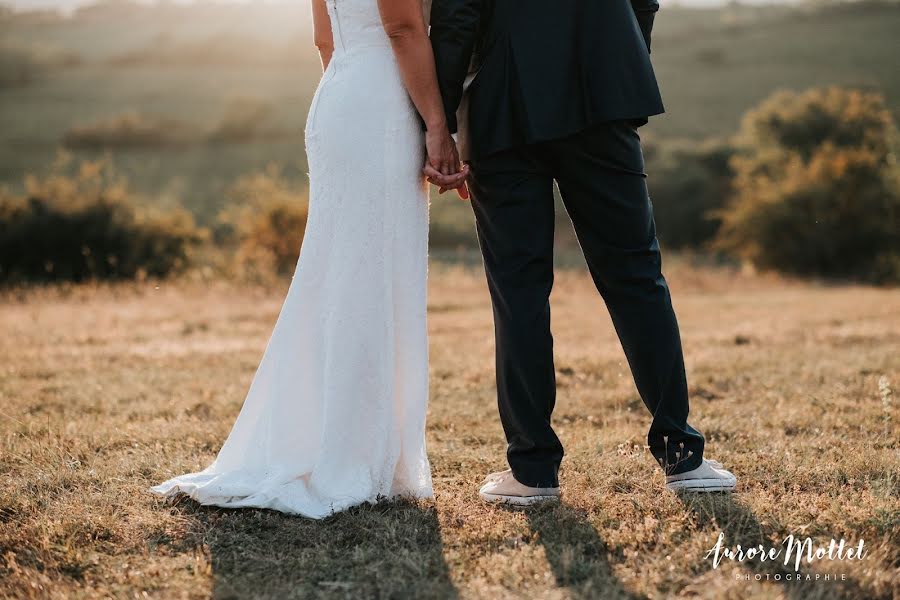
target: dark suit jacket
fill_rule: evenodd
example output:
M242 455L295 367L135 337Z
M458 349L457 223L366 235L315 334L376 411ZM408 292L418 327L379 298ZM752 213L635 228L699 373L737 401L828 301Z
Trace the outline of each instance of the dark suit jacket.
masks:
M662 113L664 109L649 56L652 22L659 5L657 0L433 0L430 32L437 68L438 80L451 132L457 131L456 112L463 94L463 85L474 51L479 72L469 91L470 147L475 158L520 145L565 137L602 121L628 119L642 125L648 116Z

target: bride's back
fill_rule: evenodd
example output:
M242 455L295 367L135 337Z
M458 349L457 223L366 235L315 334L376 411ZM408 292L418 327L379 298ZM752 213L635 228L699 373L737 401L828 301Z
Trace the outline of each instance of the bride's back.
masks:
M389 39L384 30L378 6L377 0L326 0L331 21L336 53L357 47L380 46L390 47Z
M378 5L378 0L326 0L331 21L335 47L336 51L345 51L363 47L390 47L390 41L384 29ZM425 0L423 7L426 23L431 0Z

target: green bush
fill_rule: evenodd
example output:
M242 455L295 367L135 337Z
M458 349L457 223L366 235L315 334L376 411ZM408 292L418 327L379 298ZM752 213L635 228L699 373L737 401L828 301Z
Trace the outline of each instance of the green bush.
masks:
M827 145L850 149L866 149L886 158L895 139L892 115L880 94L834 87L813 89L800 93L785 91L776 92L756 109L750 111L744 116L738 140L752 150L777 149L796 154L808 161L817 150Z
M647 156L650 190L659 239L668 247L682 248L703 246L714 237L720 224L718 213L726 204L731 194L731 182L733 174L729 164L735 150L729 142L720 140L710 140L702 143L688 142L669 142L658 146L653 144Z
M739 137L742 152L731 161L735 173L733 202L721 213L722 223L715 246L762 267L808 276L832 276L879 282L900 281L900 181L894 152L898 135L881 95L829 87L797 94L779 93L746 116Z
M277 167L270 167L263 172L243 177L236 182L229 192L230 205L219 214L219 226L216 233L218 245L233 249L232 262L239 275L245 276L290 275L295 268L303 238L308 212L308 203L306 194L294 189Z
M44 178L28 177L24 196L0 193L0 282L39 281L82 281L90 279L119 279L140 276L164 277L186 266L190 260L192 248L204 239L204 232L196 228L190 214L182 209L163 214L139 209L132 203L126 186L114 178L108 165L102 162L83 163L76 176L55 173Z

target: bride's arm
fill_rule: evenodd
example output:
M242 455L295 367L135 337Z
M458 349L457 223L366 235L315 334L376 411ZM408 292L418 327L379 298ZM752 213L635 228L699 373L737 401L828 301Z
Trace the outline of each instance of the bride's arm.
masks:
M327 11L325 0L312 0L312 11L314 30L314 42L319 52L323 68L323 70L327 69L332 57L334 49L333 35L331 25L330 18Z
M438 86L433 55L423 11L422 0L378 0L384 28L390 40L399 65L404 84L412 101L425 123L426 129L426 142L429 164L444 175L456 174L461 170L455 144L450 136Z

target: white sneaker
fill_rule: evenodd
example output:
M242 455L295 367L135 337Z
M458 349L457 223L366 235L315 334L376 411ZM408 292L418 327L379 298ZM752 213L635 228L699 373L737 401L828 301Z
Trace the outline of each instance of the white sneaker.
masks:
M724 467L722 463L714 459L705 459L713 468L721 470L724 470Z
M560 492L559 487L547 488L537 488L524 485L518 482L514 477L510 469L502 472L494 473L487 476L484 483L479 492L482 499L488 502L496 502L517 505L528 505L540 502L559 500Z
M511 473L511 469L507 469L507 470L491 473L485 476L481 484L483 486L488 483L496 480L501 479L507 475L505 474Z
M710 492L729 492L734 490L736 486L736 476L724 469L718 461L704 459L703 463L696 469L679 474L666 476L666 488L671 491Z

